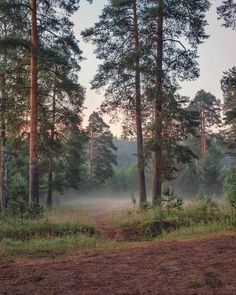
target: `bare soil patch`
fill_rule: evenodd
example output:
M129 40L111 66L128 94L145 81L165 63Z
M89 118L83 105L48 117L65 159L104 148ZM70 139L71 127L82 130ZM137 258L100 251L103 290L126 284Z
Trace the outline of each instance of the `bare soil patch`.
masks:
M110 294L130 294L183 295L187 294L196 295L204 294L217 295L236 295L236 233L230 233L208 238L180 241L143 243L134 248L106 250L77 251L58 260L26 259L11 261L0 261L0 294L86 294L90 295L97 294L105 295Z

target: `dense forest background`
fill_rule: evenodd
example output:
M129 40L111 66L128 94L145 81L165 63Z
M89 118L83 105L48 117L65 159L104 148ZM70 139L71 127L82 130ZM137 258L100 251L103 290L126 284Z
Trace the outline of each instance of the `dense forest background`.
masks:
M199 77L198 46L207 41L206 26L206 14L210 7L210 1L137 1L109 0L96 23L82 32L83 41L94 44L96 57L100 62L97 73L91 82L92 89L104 89L104 100L100 109L90 115L87 127L83 125L85 90L79 80L80 66L83 56L73 30L72 16L79 8L79 1L58 0L54 1L35 0L5 1L0 2L0 62L1 154L0 193L2 213L15 213L46 205L50 209L53 204L53 197L58 196L71 189L78 190L78 197L85 192L102 190L128 192L131 197L138 196L140 206L151 200L153 207L160 203L164 188L169 187L183 197L192 198L203 195L219 196L224 193L224 181L235 187L235 127L236 69L232 63L232 68L222 74L221 84L223 100L201 88L193 98L179 95L181 83L195 80ZM234 29L236 4L230 0L222 2L217 11L220 20L227 29ZM121 118L123 130L122 138L115 138L103 116L108 115L113 119Z

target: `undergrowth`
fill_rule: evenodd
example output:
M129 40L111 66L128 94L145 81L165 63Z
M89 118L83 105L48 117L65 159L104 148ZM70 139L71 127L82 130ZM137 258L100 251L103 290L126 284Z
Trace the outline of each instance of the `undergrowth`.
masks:
M154 208L147 204L141 208L136 208L130 209L116 213L108 222L108 227L118 227L122 229L123 242L118 242L114 240L104 240L92 225L93 223L84 212L71 209L59 209L49 212L45 212L44 217L35 220L20 218L0 217L0 258L7 256L28 255L45 256L50 257L50 255L60 254L73 249L81 249L126 247L131 245L129 241L144 241L158 239L164 240L185 238L219 232L219 231L232 230L236 229L236 211L225 205L220 204L209 198L202 198L196 201L190 202L184 205L181 199L177 199L171 194L158 207Z
M16 223L16 221L10 222L12 221L8 222L4 221L0 221L0 240L4 239L21 240L29 240L35 238L43 238L60 237L73 236L79 234L84 234L88 236L93 236L96 232L94 228L90 226L77 223L72 223L58 224L50 222L47 220L42 222L38 222L34 223L30 221L21 221Z
M25 256L50 257L60 255L70 250L79 249L88 249L103 248L107 249L112 248L121 247L120 243L113 241L104 241L100 236L93 226L81 223L88 220L88 217L85 217L85 213L74 209L57 209L47 212L45 212L44 217L34 220L28 219L4 217L0 218L0 259L9 256L17 256L21 255Z
M151 208L148 204L140 209L127 210L114 215L110 221L111 226L122 228L125 236L129 239L134 240L147 240L155 238L160 238L171 237L196 235L197 233L212 232L221 230L236 229L236 212L228 207L220 205L215 201L209 198L202 198L196 201L189 202L188 204L184 205L182 201L171 196L172 199L165 202L155 208Z

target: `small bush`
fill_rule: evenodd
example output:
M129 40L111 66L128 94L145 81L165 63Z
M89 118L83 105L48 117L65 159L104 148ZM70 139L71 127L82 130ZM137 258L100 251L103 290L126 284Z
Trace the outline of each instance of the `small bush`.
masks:
M42 206L38 204L29 204L27 198L20 196L17 197L10 200L8 208L8 216L15 218L28 219L38 219L43 217L44 210Z
M142 204L141 205L139 209L140 209L140 212L146 212L152 208L151 204L148 202L146 202Z
M163 207L164 207L168 214L169 214L173 211L175 211L179 212L183 210L183 206L184 204L183 199L179 197L176 195L172 189L171 191L169 187L165 187L163 190L162 194L162 198L161 203Z
M236 168L230 168L226 173L224 179L224 190L228 201L232 209L236 212Z

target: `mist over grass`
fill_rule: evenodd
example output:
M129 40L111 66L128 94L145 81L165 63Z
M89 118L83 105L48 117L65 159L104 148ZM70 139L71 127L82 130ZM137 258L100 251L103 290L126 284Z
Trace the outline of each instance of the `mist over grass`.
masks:
M161 239L165 240L205 235L215 233L222 231L234 231L236 223L236 215L222 198L220 203L205 197L194 201L185 200L184 205L179 208L166 203L161 207L152 208L148 206L139 208L138 201L135 205L132 201L131 196L137 198L137 194L133 194L129 192L111 192L98 190L96 191L83 193L76 191L69 191L61 197L57 207L51 210L45 211L43 216L36 220L22 219L10 219L7 217L0 219L0 257L23 255L51 255L58 254L77 249L89 249L102 248L109 249L123 247L128 247L131 243L143 241L151 241L155 239ZM116 234L122 239L117 240ZM105 235L110 232L113 236Z
M94 211L94 209L98 211L103 210L107 212L133 208L134 207L134 203L131 199L135 199L135 206L138 206L139 200L137 191L115 191L104 189L99 189L88 192L82 192L74 190L69 191L64 193L60 198L58 202L58 208L75 208L84 210L88 210L90 209ZM209 197L216 200L220 202L224 202L224 196L215 194L207 195L204 194L204 191L199 190L199 192L195 194L188 194L185 192L181 192L177 186L174 191L178 197L181 197L186 204L195 200L202 197ZM151 203L151 193L149 193L147 198L147 202Z
M108 213L114 211L131 208L133 206L131 198L132 195L138 201L137 193L127 192L113 192L102 190L97 190L99 191L86 192L70 191L64 194L60 199L59 207L64 208L62 207L69 208L77 208L84 211L93 211L93 214Z

